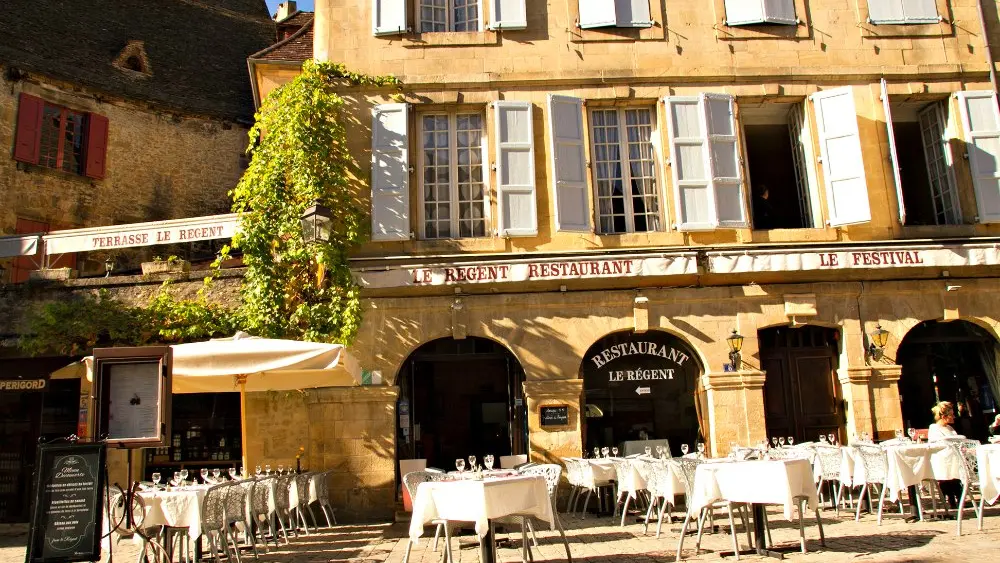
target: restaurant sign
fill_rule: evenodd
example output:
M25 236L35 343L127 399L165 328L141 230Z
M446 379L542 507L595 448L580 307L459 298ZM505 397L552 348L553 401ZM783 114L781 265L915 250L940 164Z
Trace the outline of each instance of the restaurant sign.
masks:
M599 387L615 390L616 395L637 398L686 390L700 372L700 368L688 346L678 338L668 333L657 331L643 333L628 332L612 334L599 341L589 349L585 357L583 368L585 383L588 390Z
M0 380L0 392L21 391L44 391L47 386L47 379L11 379L9 380Z
M775 250L727 250L707 253L710 270L714 273L730 273L862 269L906 268L921 267L948 267L1000 265L1000 249L994 244L965 244L961 245L914 245L882 247L863 246L805 251Z
M207 240L231 238L238 228L238 214L227 214L183 219L60 231L54 231L42 237L45 245L45 254L50 255L77 252L193 242Z
M487 262L441 266L370 270L361 269L354 272L359 284L367 288L378 288L408 286L432 286L468 284L630 277L697 274L696 253L692 252L642 257L626 256L608 258L568 258Z

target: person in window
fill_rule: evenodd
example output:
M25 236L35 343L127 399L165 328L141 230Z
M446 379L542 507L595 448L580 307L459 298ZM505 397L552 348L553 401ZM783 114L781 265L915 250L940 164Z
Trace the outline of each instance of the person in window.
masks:
M753 191L753 228L759 230L766 230L774 228L775 218L775 211L770 198L769 188L764 184L758 184Z
M928 441L943 440L959 435L951 425L955 422L955 411L952 403L944 401L937 404L932 410L936 421L928 429ZM961 482L956 479L938 481L941 492L947 499L950 508L956 508L961 488Z

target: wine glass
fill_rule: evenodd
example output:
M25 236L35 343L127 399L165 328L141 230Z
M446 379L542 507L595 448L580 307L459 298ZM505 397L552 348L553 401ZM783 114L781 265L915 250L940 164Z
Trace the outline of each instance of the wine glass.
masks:
M772 445L776 448L778 445L778 438L776 437L772 437L771 440Z
M217 481L220 479L221 475L221 469L219 468L215 468L211 471L213 476Z
M819 436L819 440L822 444L826 444L827 442L827 436L824 434L820 434Z
M206 468L202 468L200 471L200 475L204 483L207 483L207 478L209 474L209 470Z
M262 472L262 469L260 465L256 465L255 470L255 475L259 477Z
M180 484L180 472L178 471L174 471L173 474L172 485L177 486Z
M617 457L618 455L618 451L619 451L617 446L611 448L612 456L613 457Z
M241 466L239 470L239 473L242 479L246 479L248 475L247 474L247 469L245 466Z
M705 445L703 442L697 442L696 446L700 457L704 457Z
M786 442L786 438L784 436L780 436L778 439L778 441L779 445L783 447L784 446Z
M455 462L456 469L461 473L464 472L465 468L465 460L461 458L457 458Z
M681 445L681 449L682 455L687 455L689 451L689 445L685 443Z
M488 454L484 456L484 463L487 469L488 470L492 470L493 468L495 458L492 454Z
M471 455L467 457L469 462L469 467L471 471L475 471L476 469L476 464L477 458L475 455Z
M836 435L833 433L829 433L828 438L829 443L832 445L836 445L837 441Z
M792 436L788 436L787 439L788 445L790 446L794 445L794 437Z
M161 474L158 472L153 472L151 478L152 476L152 481L154 485L154 488L159 485L159 483L161 479Z
M284 471L284 466L283 464L279 464L277 467L277 471L278 475L283 475Z
M593 451L595 459L600 457L600 448L598 447L594 447Z
M895 429L894 432L895 437L897 440L901 440L903 435L903 431L900 429Z
M663 446L659 445L656 445L655 449L658 457L662 458L664 450Z
M601 453L603 458L608 458L610 453L610 449L606 446L601 448Z
M235 467L229 467L227 471L228 475L231 480L235 480L237 472Z
M187 469L182 468L180 472L182 481L186 481L189 473Z
M909 437L911 441L915 441L916 435L916 429L912 427L910 428L909 428L907 432Z
M646 446L645 448L644 446L644 452L647 457L651 456L652 452L652 448L650 446Z

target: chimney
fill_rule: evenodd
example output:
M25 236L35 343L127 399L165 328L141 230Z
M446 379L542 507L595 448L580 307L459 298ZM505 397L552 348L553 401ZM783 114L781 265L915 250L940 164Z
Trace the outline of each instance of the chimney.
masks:
M280 22L286 19L291 15L296 12L296 2L293 0L286 0L286 1L278 5L276 14L275 15L275 21Z

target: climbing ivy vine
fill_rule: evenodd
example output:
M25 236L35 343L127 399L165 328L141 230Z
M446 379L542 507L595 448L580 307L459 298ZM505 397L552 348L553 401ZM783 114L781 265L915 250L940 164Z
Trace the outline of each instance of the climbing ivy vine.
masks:
M215 264L215 268L237 248L247 269L241 283L239 305L231 308L209 302L201 293L195 300L176 299L167 291L161 291L147 307L132 307L111 299L107 293L45 304L29 321L23 347L31 352L82 353L95 346L140 344L198 340L243 330L258 336L351 343L361 322L360 292L349 271L348 256L365 237L368 216L355 180L360 172L347 143L353 101L338 94L335 90L346 86L398 87L398 80L392 77L370 77L348 71L342 64L307 61L298 77L270 93L264 101L249 134L250 165L232 192L233 211L239 213L241 228ZM306 245L301 237L300 216L316 201L333 210L333 235L328 243Z

